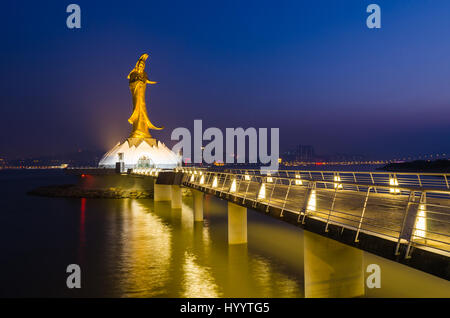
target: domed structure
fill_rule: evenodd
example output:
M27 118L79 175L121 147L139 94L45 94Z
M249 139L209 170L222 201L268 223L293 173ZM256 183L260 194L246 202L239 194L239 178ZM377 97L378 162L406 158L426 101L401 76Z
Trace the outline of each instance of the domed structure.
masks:
M152 138L128 138L125 142L119 143L103 156L99 163L99 167L106 168L115 168L118 162L123 165L123 169L146 168L172 169L181 166L182 157L169 149L165 144Z

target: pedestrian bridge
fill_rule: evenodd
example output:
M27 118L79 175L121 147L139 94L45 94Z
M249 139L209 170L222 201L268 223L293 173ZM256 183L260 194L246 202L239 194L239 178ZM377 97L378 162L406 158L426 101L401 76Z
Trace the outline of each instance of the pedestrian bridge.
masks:
M192 189L194 200L194 221L203 221L203 197L205 193L228 201L228 239L230 244L247 243L247 208L251 208L266 214L330 238L448 279L450 278L450 174L324 171L284 170L261 175L260 170L235 169L227 170L217 170L194 168L180 168L176 171L180 184ZM155 201L171 200L178 206L181 194L176 186L158 185L159 176L155 181ZM154 177L165 173L150 169L135 169L131 174Z

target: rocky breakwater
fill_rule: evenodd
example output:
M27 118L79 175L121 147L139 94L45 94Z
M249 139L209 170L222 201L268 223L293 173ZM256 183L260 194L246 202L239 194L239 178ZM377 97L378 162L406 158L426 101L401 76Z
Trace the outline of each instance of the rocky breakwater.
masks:
M113 187L105 189L88 189L82 188L76 185L70 184L66 185L61 185L45 186L39 187L27 193L33 195L43 196L50 197L60 197L83 198L102 198L117 199L134 198L138 199L145 198L153 198L153 189L147 190L138 190L134 189L128 190L120 188L115 188Z

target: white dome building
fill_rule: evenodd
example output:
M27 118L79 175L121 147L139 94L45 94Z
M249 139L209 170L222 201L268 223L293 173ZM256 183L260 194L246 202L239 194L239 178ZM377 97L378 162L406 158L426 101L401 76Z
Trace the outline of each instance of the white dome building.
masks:
M121 169L149 168L172 169L182 165L182 156L175 153L171 150L163 143L153 138L128 138L125 142L119 143L103 156L99 163L99 167L104 168L116 168L117 163L120 163Z

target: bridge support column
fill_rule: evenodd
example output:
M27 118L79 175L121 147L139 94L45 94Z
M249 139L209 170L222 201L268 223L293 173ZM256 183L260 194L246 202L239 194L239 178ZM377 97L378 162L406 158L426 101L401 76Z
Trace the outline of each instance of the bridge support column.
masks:
M155 202L162 201L169 201L172 199L171 190L171 185L160 184L156 184L156 179L155 177L154 186L154 200Z
M354 297L363 296L365 291L364 282L363 255L363 251L343 244L330 239L308 231L303 231L304 235L304 266L305 288L305 297L310 298L327 298Z
M192 189L191 190L193 195L194 207L194 222L202 222L203 220L203 203L204 193L200 191Z
M228 202L228 244L243 244L247 243L247 208L240 206L230 202Z
M171 205L172 209L181 209L182 197L181 187L177 185L172 185L171 188Z

